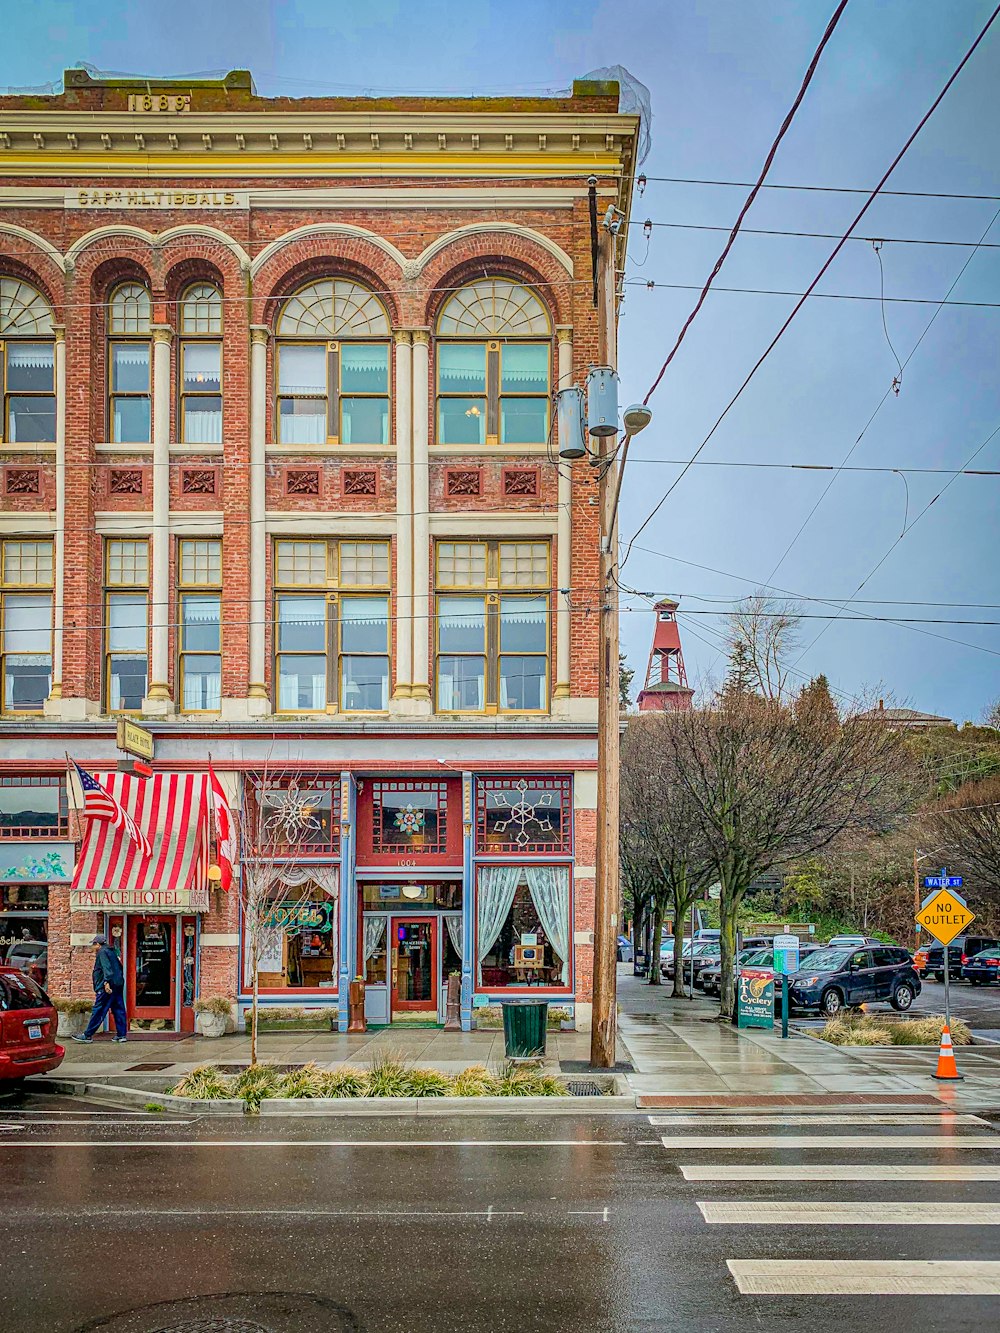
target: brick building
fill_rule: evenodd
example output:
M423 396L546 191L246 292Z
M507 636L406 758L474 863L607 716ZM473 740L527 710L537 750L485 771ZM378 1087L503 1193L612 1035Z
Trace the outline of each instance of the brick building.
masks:
M72 69L58 97L0 97L0 507L3 712L0 718L0 951L35 969L55 995L88 993L92 932L110 930L124 957L133 1025L190 1029L195 996L248 994L238 898L206 877L211 848L201 810L208 756L235 801L257 798L279 824L299 807L309 811L307 845L286 868L258 977L265 1003L334 1006L346 1025L348 980L364 973L370 1022L438 1021L448 974L461 972L463 1026L486 1001L530 990L588 1017L591 986L596 793L597 487L587 462L558 463L552 396L559 385L581 384L597 353L587 176L597 176L599 206L629 211L638 119L619 112L617 84L579 83L562 99L262 99L244 71L211 82L99 81ZM67 782L65 753L110 783L146 826L166 871L97 855L72 896L68 885L81 850L77 790ZM155 735L155 777L147 784L115 773L117 717L130 715Z

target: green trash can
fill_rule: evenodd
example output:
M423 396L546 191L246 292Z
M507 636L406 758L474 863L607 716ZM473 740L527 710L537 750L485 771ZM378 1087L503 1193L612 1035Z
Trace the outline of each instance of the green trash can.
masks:
M547 1014L548 1002L503 1002L502 1007L506 1057L515 1059L544 1056L546 1047Z

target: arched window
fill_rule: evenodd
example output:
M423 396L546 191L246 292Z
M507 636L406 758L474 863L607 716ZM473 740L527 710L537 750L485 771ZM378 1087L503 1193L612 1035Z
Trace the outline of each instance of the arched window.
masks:
M208 282L199 282L188 287L183 294L180 305L180 399L179 432L181 441L190 444L220 444L222 440L222 399L221 395L222 345L222 299L218 288Z
M0 423L0 440L9 443L51 443L55 441L54 347L52 313L48 302L33 286L16 278L0 277L0 381L3 391L3 419Z
M548 439L550 398L551 326L547 312L536 294L525 286L505 279L485 279L461 288L446 301L438 320L436 353L438 384L437 439L438 444L475 446L542 444Z
M120 284L110 295L108 323L108 390L110 437L112 442L145 443L150 441L151 348L150 343L151 302L148 290L137 281Z
M323 279L303 287L285 302L277 324L277 442L288 445L325 443L351 445L387 444L389 440L389 318L378 297L351 279Z

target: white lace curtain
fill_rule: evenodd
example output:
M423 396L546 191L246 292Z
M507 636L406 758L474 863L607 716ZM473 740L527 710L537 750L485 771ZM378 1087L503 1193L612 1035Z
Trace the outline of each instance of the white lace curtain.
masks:
M367 916L364 920L364 959L365 965L379 948L385 936L387 921L386 916Z
M482 868L479 876L477 900L478 912L478 976L480 983L482 978L482 958L488 954L496 941L511 909L515 893L523 873L522 868L515 865L496 865Z
M444 919L450 941L459 958L463 958L462 935L462 915L448 915Z
M565 985L569 979L569 869L565 866L527 866L523 871L530 893L546 935L552 945L555 952L562 960L561 980Z

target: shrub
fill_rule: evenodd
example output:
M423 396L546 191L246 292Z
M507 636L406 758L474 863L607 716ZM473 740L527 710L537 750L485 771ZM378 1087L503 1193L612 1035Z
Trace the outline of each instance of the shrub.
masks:
M365 1097L367 1090L367 1078L364 1071L347 1065L336 1070L322 1072L320 1076L321 1096L329 1098L354 1098Z
M543 1074L537 1066L520 1065L512 1061L507 1061L499 1067L496 1076L496 1086L498 1094L504 1096L559 1096L567 1094L565 1085L555 1076Z
M939 1045L944 1018L940 1016L929 1016L916 1019L908 1019L889 1023L892 1040L895 1045ZM971 1033L967 1025L959 1019L953 1019L950 1030L953 1045L971 1045Z
M282 1076L279 1082L278 1097L291 1099L318 1098L325 1095L323 1084L323 1073L313 1061L298 1069L289 1071Z
M274 1066L267 1064L259 1064L245 1069L232 1080L230 1096L242 1098L246 1110L251 1113L259 1113L261 1100L279 1095L281 1077Z
M410 1070L404 1062L390 1052L376 1054L372 1061L366 1077L366 1097L405 1097L413 1095L410 1090Z
M226 1098L231 1095L230 1084L214 1065L202 1065L188 1072L172 1090L173 1095L202 1100L212 1100Z
M50 997L53 1005L57 1012L69 1016L78 1016L90 1013L93 1007L93 1000L82 998L58 997Z
M840 1046L848 1045L855 1046L891 1046L893 1043L891 1035L884 1026L876 1023L865 1026L837 1019L829 1022L819 1034L821 1040Z
M928 1016L914 1019L885 1015L843 1014L829 1021L818 1035L823 1040L836 1045L877 1046L938 1046L944 1019L939 1016ZM951 1030L953 1045L966 1045L971 1043L971 1034L967 1025L959 1020L954 1020Z
M212 996L210 997L200 997L195 1000L193 1008L196 1013L206 1013L221 1016L230 1017L232 1013L233 1001L227 996Z
M495 1095L497 1090L495 1081L484 1065L472 1065L463 1070L454 1077L452 1091L453 1095L463 1097L488 1096Z
M453 1079L439 1071L431 1069L416 1068L409 1071L409 1095L415 1097L441 1097L451 1095L453 1088Z

